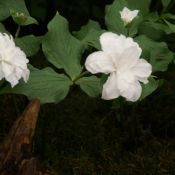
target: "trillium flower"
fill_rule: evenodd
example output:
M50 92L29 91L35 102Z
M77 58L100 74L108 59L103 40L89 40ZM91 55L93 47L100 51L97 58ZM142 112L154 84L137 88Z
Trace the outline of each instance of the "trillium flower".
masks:
M124 23L125 26L133 20L138 14L139 10L134 10L132 11L126 7L124 7L122 11L120 11L121 18Z
M22 77L26 83L29 77L29 70L27 67L28 59L27 59L25 54L19 47L15 46L12 36L8 36L8 35L4 33L0 33L0 80L4 78L11 84L11 87L13 87L17 84Z
M102 98L107 100L114 99L120 96L124 97L129 101L137 101L141 95L142 90L140 82L143 82L144 84L148 83L148 78L152 71L152 66L144 59L139 59L142 51L138 44L134 42L132 38L128 37L127 39L124 35L118 35L111 32L104 32L100 37L100 42L102 51L97 51L89 55L86 60L85 65L87 70L93 74L99 73L110 74L107 80L103 86Z

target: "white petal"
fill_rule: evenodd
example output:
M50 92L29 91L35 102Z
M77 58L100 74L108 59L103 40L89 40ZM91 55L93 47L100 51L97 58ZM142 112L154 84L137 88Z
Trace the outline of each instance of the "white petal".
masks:
M133 75L131 71L126 71L128 72L123 72L123 74L119 74L117 80L118 89L119 89L121 96L125 97L128 101L133 101L133 102L137 100L138 100L139 96L140 98L141 92L141 86L137 80L136 80L134 75Z
M2 64L0 62L0 80L4 78L4 73L2 69Z
M120 14L121 18L125 24L129 23L130 21L130 17L129 16L130 10L126 7L125 6L121 12L120 10Z
M138 14L139 10L133 10L133 11L129 9L126 7L125 6L121 12L120 10L120 14L122 21L123 19L124 25L126 25L132 21Z
M12 37L6 34L0 33L0 79L5 78L6 80L10 82L12 87L16 85L19 81L19 79L23 77L25 81L27 81L29 73L29 71L27 68L28 59L26 57L25 53L18 47L16 47Z
M121 12L120 10L120 14L128 14L130 11L131 10L126 7L125 6Z
M131 17L130 15L131 19L130 17L131 21L138 15L139 10L134 10L132 11L131 12Z
M127 70L129 71L122 72L118 72L117 80L118 88L121 92L122 91L128 88L128 84L132 84L136 79L133 73L131 72L133 71Z
M102 50L107 53L111 55L112 53L112 56L115 56L116 53L117 55L123 51L123 46L121 45L120 38L122 38L118 35L114 33L110 32L107 32L103 33L100 37L100 42Z
M14 62L14 65L20 67L24 69L25 68L27 68L27 64L29 61L30 60L26 59L26 55L25 54L20 48L16 47L15 51L13 53L12 58Z
M111 73L106 82L103 86L102 97L103 99L108 100L114 99L118 97L119 97L120 94L117 86L117 75L114 71L113 73Z
M142 50L141 49L137 43L135 42L134 41L131 37L127 37L127 38L123 35L118 35L114 33L110 32L107 32L103 33L100 37L100 42L102 50L106 53L110 55L115 58L116 57L120 54L124 52L127 48L135 46L138 50Z
M17 85L19 81L18 82L18 78L14 75L12 74L4 78L9 82L10 82L12 88L16 85Z
M134 46L126 49L125 50L124 52L123 52L118 60L117 67L119 71L124 71L129 69L136 65L138 61L141 54L141 49L137 48L139 47Z
M145 59L139 59L137 63L131 70L135 76L136 76L138 80L144 83L147 83L148 82L147 78L151 75L152 69L151 63L150 65Z
M22 76L24 80L24 82L27 82L29 78L30 73L29 69L25 69L23 72Z
M134 102L138 100L140 98L142 90L140 83L137 81L133 82L135 83L129 84L128 83L128 88L125 90L121 92L121 96L125 97L127 101L131 101Z
M14 66L8 63L4 62L2 62L2 69L5 75L5 76L9 76L14 70Z
M89 55L86 60L85 65L86 69L90 72L94 74L99 73L103 73L107 74L113 72L115 70L114 67L113 62L111 57L104 52L102 51L99 51L95 52Z

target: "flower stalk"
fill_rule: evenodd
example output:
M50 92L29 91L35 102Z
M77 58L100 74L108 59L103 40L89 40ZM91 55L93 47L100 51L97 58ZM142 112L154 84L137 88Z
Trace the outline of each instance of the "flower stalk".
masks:
M84 76L85 75L86 75L90 72L86 71L83 71L85 72L82 72L79 76L72 80L73 82L74 83Z
M15 34L15 37L16 39L19 35L21 27L22 26L18 25L17 30Z

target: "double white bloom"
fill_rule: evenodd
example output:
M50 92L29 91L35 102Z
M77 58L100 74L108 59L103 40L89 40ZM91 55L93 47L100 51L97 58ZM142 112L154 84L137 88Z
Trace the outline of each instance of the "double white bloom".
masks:
M126 7L125 6L121 12L120 10L120 14L122 21L123 19L124 25L126 25L132 21L138 14L139 10L134 10L132 11Z
M4 78L9 82L13 88L18 83L21 78L23 78L26 83L27 81L30 73L28 68L27 67L27 63L29 62L24 52L18 47L16 47L14 42L12 36L8 36L8 35L4 33L5 34L0 33L0 80Z
M102 51L97 51L89 55L86 60L85 65L87 70L94 74L101 73L110 74L107 80L103 86L102 98L107 100L114 99L120 96L124 97L129 101L134 101L138 100L141 95L142 90L140 82L146 83L149 81L147 80L150 75L152 71L152 67L145 59L139 59L142 51L137 43L133 41L133 39L129 37L127 38L123 35L118 35L111 32L107 32L100 35L100 40Z

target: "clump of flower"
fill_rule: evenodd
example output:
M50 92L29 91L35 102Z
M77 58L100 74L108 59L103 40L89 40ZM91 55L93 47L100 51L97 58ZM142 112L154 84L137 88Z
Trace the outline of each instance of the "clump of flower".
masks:
M4 33L0 33L0 80L4 78L7 81L11 84L11 87L13 87L18 84L20 79L23 78L26 83L28 79L30 72L28 68L27 69L27 64L29 61L26 57L25 53L18 47L17 46L16 47L12 37Z
M99 73L110 74L107 80L103 86L102 97L103 99L108 100L117 98L120 96L125 97L129 101L133 102L138 100L141 95L142 89L140 82L143 82L144 84L148 83L148 78L151 74L152 70L152 66L144 59L140 58L142 50L139 46L133 39L129 37L125 37L124 35L118 35L111 32L104 32L100 37L100 42L102 51L97 51L89 55L86 60L85 65L87 70L93 74Z
M134 18L138 15L139 10L134 10L132 11L126 7L124 7L122 11L120 11L121 18L124 23L125 26L130 23L131 23Z

